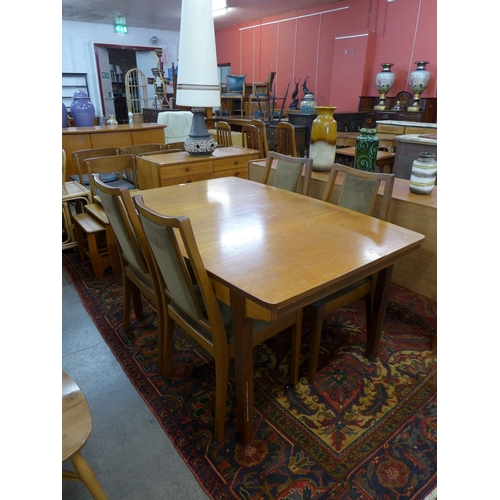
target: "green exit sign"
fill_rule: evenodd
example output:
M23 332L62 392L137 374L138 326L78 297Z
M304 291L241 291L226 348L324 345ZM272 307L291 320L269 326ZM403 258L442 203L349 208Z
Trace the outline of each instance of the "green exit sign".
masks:
M127 34L128 33L128 29L127 26L120 24L115 24L114 27L114 32L117 33Z

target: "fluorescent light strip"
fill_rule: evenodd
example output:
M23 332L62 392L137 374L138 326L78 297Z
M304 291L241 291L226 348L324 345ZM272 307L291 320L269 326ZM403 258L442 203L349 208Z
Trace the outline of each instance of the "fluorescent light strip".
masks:
M259 24L243 28L239 28L240 31L248 29L252 29L258 27L275 24L298 19L305 18L332 12L335 12L348 9L350 7L348 6L344 7L343 7L315 13L284 19L282 20Z
M361 37L368 36L368 33L364 34L360 34L356 35L348 36L335 37L335 40L346 39Z

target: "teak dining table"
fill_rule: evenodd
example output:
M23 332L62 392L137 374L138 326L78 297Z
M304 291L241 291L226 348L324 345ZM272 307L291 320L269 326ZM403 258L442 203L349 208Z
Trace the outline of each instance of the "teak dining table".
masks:
M393 264L421 247L425 236L399 226L309 197L252 181L233 177L220 178L141 191L145 204L157 212L172 216L186 216L190 218L203 261L219 299L230 305L233 317L235 336L234 341L238 439L245 446L251 445L254 437L253 395L252 318L272 321L353 283L362 278L377 274L371 319L369 324L366 355L371 360L376 354L380 339Z

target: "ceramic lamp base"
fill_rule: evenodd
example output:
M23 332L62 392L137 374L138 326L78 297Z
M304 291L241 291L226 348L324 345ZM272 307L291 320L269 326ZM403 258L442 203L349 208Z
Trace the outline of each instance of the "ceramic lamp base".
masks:
M184 144L185 151L192 155L211 155L214 150L216 149L217 145L216 141L210 135L206 127L205 118L205 108L192 108L191 110L194 116L190 133Z

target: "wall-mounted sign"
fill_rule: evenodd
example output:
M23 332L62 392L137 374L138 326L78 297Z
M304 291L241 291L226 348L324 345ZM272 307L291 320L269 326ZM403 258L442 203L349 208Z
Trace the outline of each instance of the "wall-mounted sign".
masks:
M110 77L109 73L105 72L101 72L101 78L104 79L109 79Z

